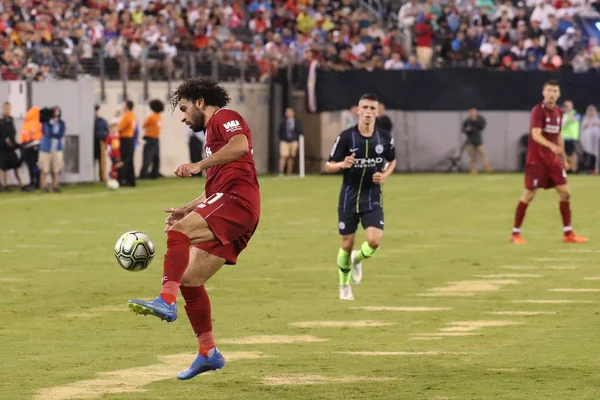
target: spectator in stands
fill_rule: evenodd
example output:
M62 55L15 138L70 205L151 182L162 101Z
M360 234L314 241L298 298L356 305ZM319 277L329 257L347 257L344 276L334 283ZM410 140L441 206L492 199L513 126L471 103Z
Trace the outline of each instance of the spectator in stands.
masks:
M43 193L49 192L47 185L47 177L50 173L52 182L52 190L56 193L60 192L58 175L63 167L63 137L65 136L66 126L61 117L61 111L59 107L55 107L50 109L45 109L41 111L40 120L42 123L42 131L43 135L40 143L39 152L39 166L41 171L40 178L40 188Z
M563 105L562 134L564 142L565 151L569 165L569 172L577 172L578 168L578 162L577 145L579 140L580 128L580 118L575 109L572 101L566 100Z
M119 182L121 186L136 186L135 178L134 165L133 165L135 132L136 126L136 118L133 111L134 105L133 101L127 100L123 106L123 114L119 122L120 155L123 165L119 172Z
M600 148L600 119L596 107L590 104L587 108L586 113L581 124L581 131L580 140L583 152L584 152L584 168L587 173L594 173L596 170L596 166Z
M581 73L589 71L589 56L585 49L580 49L574 58L571 63L571 67L573 68L573 72L577 73Z
M405 65L405 69L410 70L421 70L422 68L421 64L418 61L416 56L414 55L410 55L408 59L408 61Z
M553 45L549 44L547 48L546 53L542 58L539 68L546 71L556 71L560 69L563 64L562 58L557 54L556 47Z
M398 26L403 32L403 34L406 39L404 44L407 49L410 49L410 42L413 36L412 32L415 27L417 23L417 18L421 12L421 10L417 0L408 0L400 9L398 15Z
M289 106L285 111L285 119L281 122L279 127L280 149L279 170L279 174L283 175L285 171L288 176L293 172L294 161L297 155L300 135L303 135L303 129L302 122L295 118L295 111Z
M433 54L433 50L432 45L434 32L431 23L431 15L424 15L419 17L419 21L416 26L416 38L417 56L419 64L425 69L428 69L431 65Z
M470 158L470 168L472 174L477 174L479 170L477 163L478 158L481 160L487 172L490 173L493 171L489 163L483 146L482 133L486 126L486 121L478 112L476 108L469 109L469 118L466 119L463 124L462 130L466 137L466 148Z
M103 183L106 179L105 162L105 139L108 134L109 129L108 124L106 120L100 116L99 112L100 106L96 104L95 109L94 132L94 164L98 161L99 167L99 178Z
M8 191L8 170L13 170L18 183L22 191L26 191L29 189L24 185L20 175L19 168L21 164L21 159L17 153L18 144L16 141L16 131L13 119L11 115L11 105L8 101L3 104L2 115L0 119L0 171L3 179L0 182L0 191Z
M558 46L559 46L563 54L569 58L573 58L574 54L571 54L576 50L575 46L579 44L578 39L576 33L576 29L572 27L567 28L565 33L556 38Z
M513 69L556 69L556 63L541 64L541 58L548 52L548 45L554 42L556 55L561 58L559 69L571 68L578 71L600 68L600 54L588 48L583 55L579 47L582 37L575 14L598 17L599 3L576 0L528 0L515 6L508 0L461 0L447 2L408 0L398 9L398 26L388 30L387 9L382 10L383 23L360 7L359 0L312 0L308 1L280 0L240 0L192 2L174 1L100 1L83 2L49 3L69 5L52 8L50 17L46 3L37 1L22 2L10 18L4 18L5 29L0 31L0 75L5 81L25 77L45 81L54 77L74 77L83 72L98 74L97 57L102 53L105 73L109 79L119 79L127 72L129 79L183 78L200 72L209 74L215 52L219 50L220 78L224 80L237 79L245 63L247 80L264 80L293 61L302 64L308 51L314 59L325 60L319 65L338 70L361 68L372 70L399 64L396 52L406 67L411 54L416 53L422 68L451 65ZM533 47L540 57L527 53ZM327 50L329 43L335 47L334 52ZM507 54L514 63L508 63ZM499 52L493 55L496 46Z
M389 70L397 70L404 69L404 64L401 60L401 58L400 53L394 52L396 53L392 53L391 58L384 62L384 69Z

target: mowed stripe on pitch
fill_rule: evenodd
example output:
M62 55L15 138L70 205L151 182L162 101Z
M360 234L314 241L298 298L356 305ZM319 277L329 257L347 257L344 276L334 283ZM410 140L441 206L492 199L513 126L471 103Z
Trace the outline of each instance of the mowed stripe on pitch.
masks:
M350 309L369 311L380 311L403 312L425 312L446 311L454 309L450 307L404 307L382 306L364 306L362 307L350 307Z
M74 383L40 390L34 398L36 400L63 400L86 399L95 399L105 396L121 393L128 393L145 391L144 387L160 380L174 379L178 372L188 367L197 355L185 353L158 357L159 363L151 365L107 372L99 372L97 378L79 381ZM255 352L230 352L223 355L228 362L246 359L253 359L267 357L261 353Z
M298 322L290 323L289 325L300 328L335 328L358 327L379 327L384 326L395 325L395 323L391 323L382 321L372 320L355 320L353 321L310 321Z

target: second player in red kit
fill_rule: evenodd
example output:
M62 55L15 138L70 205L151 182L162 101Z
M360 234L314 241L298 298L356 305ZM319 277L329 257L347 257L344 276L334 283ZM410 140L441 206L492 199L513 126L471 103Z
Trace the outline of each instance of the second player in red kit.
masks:
M172 322L177 319L177 295L180 290L186 303L185 310L198 341L198 355L189 368L178 374L178 379L185 380L204 372L223 368L225 360L216 347L212 327L211 305L204 283L225 264L235 264L240 253L244 250L257 227L260 215L260 192L252 150L252 134L246 122L240 114L224 107L231 101L228 92L213 80L204 78L185 81L172 95L172 106L179 109L183 116L182 120L195 132L206 131L205 151L208 157L198 163L182 164L176 168L175 174L183 178L193 176L206 169L205 191L198 197L183 207L165 209L169 214L166 220L167 251L164 257L161 295L151 301L129 300L129 307L138 314L158 316L161 320Z
M561 135L562 113L557 104L560 94L560 88L558 82L549 80L543 87L543 101L532 108L530 116L530 132L525 170L525 190L518 204L515 215L515 221L511 238L511 243L526 244L520 233L528 204L533 200L537 189L556 189L560 199L559 208L563 222L563 241L569 243L580 243L587 242L587 238L578 236L573 232L571 224L570 191L567 181L566 169L568 169L567 159L564 148L564 143Z

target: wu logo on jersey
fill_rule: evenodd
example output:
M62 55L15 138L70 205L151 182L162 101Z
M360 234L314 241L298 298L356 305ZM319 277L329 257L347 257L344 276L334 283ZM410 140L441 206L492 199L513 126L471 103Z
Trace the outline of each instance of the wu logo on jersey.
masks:
M212 155L212 151L211 151L210 147L205 147L206 158L207 157L208 157Z
M233 120L223 124L224 128L225 128L226 132L233 132L242 129L238 120Z

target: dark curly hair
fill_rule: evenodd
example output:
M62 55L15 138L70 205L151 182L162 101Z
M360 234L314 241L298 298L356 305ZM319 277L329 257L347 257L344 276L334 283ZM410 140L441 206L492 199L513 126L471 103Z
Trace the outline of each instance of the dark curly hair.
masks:
M184 99L194 103L202 98L207 106L225 107L231 100L229 93L222 86L212 79L203 77L204 78L199 78L189 79L183 82L171 95L170 101L172 111L177 108L180 100Z
M163 102L157 99L156 99L149 101L149 106L152 111L157 113L161 113L163 112L165 107Z

